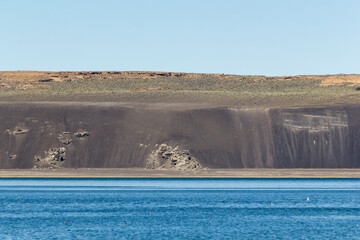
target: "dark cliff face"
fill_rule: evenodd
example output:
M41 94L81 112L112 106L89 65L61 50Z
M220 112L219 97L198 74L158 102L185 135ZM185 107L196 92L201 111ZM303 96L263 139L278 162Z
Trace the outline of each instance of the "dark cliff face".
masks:
M0 168L64 167L101 168L146 167L146 158L161 144L188 151L203 167L216 168L360 168L360 106L331 108L283 109L245 109L201 107L172 105L156 106L136 106L117 104L85 104L47 103L9 104L2 103L0 107Z
M312 109L301 109L279 110L273 110L272 115L274 143L276 155L276 162L273 167L282 168L288 168L292 167L297 168L321 168L325 167L332 168L349 168L359 166L354 159L352 145L357 144L351 137L349 125L348 112L358 111L355 109L328 109L314 108Z

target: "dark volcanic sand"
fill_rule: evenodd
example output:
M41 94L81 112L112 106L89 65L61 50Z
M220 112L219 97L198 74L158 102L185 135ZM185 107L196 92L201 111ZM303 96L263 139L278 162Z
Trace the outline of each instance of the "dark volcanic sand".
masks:
M1 103L0 108L1 117L0 134L0 165L2 169L21 168L131 168L144 168L149 165L150 157L164 144L168 149L163 151L156 168L169 167L177 168L180 162L187 161L189 165L197 164L203 168L360 168L360 152L358 147L360 143L360 110L358 106L306 108L283 108L279 109L259 108L238 108L216 107L200 105L164 104L86 103ZM174 165L167 165L167 161L174 162ZM189 159L178 159L184 157Z

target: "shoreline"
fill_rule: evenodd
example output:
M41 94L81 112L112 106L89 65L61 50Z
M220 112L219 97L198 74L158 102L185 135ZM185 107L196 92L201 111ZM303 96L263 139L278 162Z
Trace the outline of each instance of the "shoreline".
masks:
M91 168L93 169L80 168L76 169L72 168L66 169L4 169L0 170L0 179L13 178L37 178L41 179L52 178L58 178L62 179L71 178L79 178L83 179L88 178L113 178L124 179L128 178L133 179L145 178L158 179L183 178L211 178L215 179L228 178L279 178L295 178L299 179L314 178L360 178L360 169L204 169L196 171L162 170L152 170L137 168Z

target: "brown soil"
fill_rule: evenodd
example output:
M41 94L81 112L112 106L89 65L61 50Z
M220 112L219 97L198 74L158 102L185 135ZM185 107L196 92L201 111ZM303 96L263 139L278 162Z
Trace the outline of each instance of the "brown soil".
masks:
M325 76L321 83L322 86L338 85L345 84L356 85L360 84L360 75L332 75L330 76Z

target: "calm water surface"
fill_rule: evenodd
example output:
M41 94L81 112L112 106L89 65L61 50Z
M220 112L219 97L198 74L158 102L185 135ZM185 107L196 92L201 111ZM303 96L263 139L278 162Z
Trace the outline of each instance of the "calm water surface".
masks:
M1 179L0 183L0 239L185 239L360 239L360 179L355 179L194 179L168 179L164 180L144 179Z

